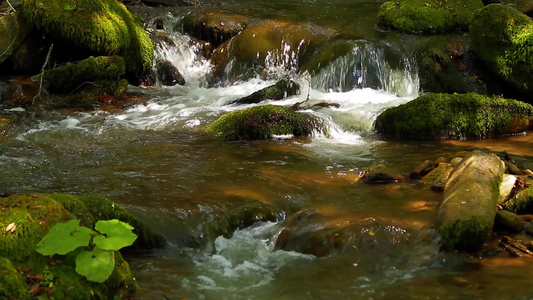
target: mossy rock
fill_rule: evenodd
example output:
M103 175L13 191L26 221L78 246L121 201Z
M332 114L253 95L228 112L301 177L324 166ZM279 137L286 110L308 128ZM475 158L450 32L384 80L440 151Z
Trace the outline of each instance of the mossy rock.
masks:
M209 13L204 12L200 13L190 13L186 15L183 21L183 30L187 33L199 39L204 40L212 44L213 48L219 47L219 45L235 36L245 29L250 21L248 17L242 15L238 15L218 13Z
M102 284L92 283L75 272L74 254L50 257L41 255L36 252L36 245L47 233L52 226L58 223L63 223L75 218L61 203L45 195L30 195L26 196L13 196L0 198L0 226L3 230L13 223L16 227L11 231L0 234L0 264L5 264L9 273L9 267L3 259L8 259L13 267L19 267L23 270L30 269L32 274L41 274L48 273L52 281L52 299L109 299L115 296L124 297L130 297L134 295L138 287L128 265L122 258L119 252L115 252L115 267L110 277ZM29 291L31 286L27 285L24 290ZM5 286L2 281L0 289ZM20 287L16 282L9 284L14 284ZM25 299L23 292L21 299Z
M324 131L323 124L317 117L308 114L296 112L290 108L273 105L265 105L250 108L229 113L224 115L214 122L206 126L206 132L214 136L222 138L226 140L249 140L268 139L276 135L310 136L316 131Z
M296 95L300 92L300 85L293 81L288 79L281 79L273 85L267 87L251 94L245 97L236 100L231 104L251 104L258 103L265 100L281 100L288 97Z
M519 101L500 98L493 98L473 93L466 94L431 94L422 96L403 105L387 109L377 117L374 127L377 132L399 138L416 140L423 139L470 138L481 139L526 131L533 126L533 106Z
M497 229L513 232L519 232L523 230L524 226L522 222L519 217L515 214L506 210L499 210L496 214L494 227Z
M70 63L52 70L45 71L43 80L46 84L47 90L52 93L61 93L65 94L72 93L84 87L84 84L95 86L95 81L110 81L113 83L118 83L120 79L125 73L125 62L123 58L119 56L102 56L98 57L90 57L79 62L75 63ZM40 81L41 74L35 78ZM110 90L117 89L115 85Z
M365 172L364 179L365 183L376 184L393 183L398 182L405 181L404 176L396 169L392 167L381 164L372 164Z
M67 210L80 219L84 226L92 228L97 220L104 220L117 219L127 223L134 227L133 231L138 237L133 245L124 250L131 248L136 249L145 249L160 248L166 246L166 241L162 236L154 234L147 226L136 217L129 212L105 197L93 195L85 196L76 196L68 194L49 194L47 196L62 204Z
M533 187L530 187L521 191L513 198L504 203L503 206L504 209L514 213L521 214L533 214Z
M31 31L31 26L23 19L19 13L11 13L0 18L0 64L10 57L13 52L20 46Z
M497 4L491 4L475 13L470 28L473 49L480 58L491 70L495 74L504 80L510 85L521 92L531 96L533 95L533 21L527 16L513 8L505 5Z
M31 298L29 286L26 284L26 280L8 259L0 256L0 298L5 299L16 299L23 300Z
M450 32L467 29L469 21L474 11L483 7L482 0L447 0L443 1L425 0L395 0L386 2L381 6L378 15L378 25L382 28L395 30L408 33L439 33Z
M437 167L433 169L428 173L420 179L420 182L425 184L432 185L436 185L440 186L445 184L449 176L453 169L452 165L448 163L439 163Z
M125 58L126 64L126 71L133 76L140 78L151 69L153 57L153 44L148 35L142 27L138 25L131 14L121 2L113 0L59 0L55 1L37 0L22 0L23 15L39 30L67 44L71 44L85 50L91 51L99 55L119 55Z

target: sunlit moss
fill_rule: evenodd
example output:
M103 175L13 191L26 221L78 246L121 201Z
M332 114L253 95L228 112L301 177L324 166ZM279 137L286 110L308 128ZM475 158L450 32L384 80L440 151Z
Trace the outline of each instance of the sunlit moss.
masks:
M247 140L268 139L276 135L310 136L316 131L323 131L323 123L317 118L308 114L296 112L290 108L273 105L265 105L228 113L206 127L206 131L210 134L228 140Z
M533 96L533 22L530 18L511 7L499 4L491 4L480 10L474 14L472 23L470 27L470 34L472 38L472 44L473 48L476 53L494 73L498 75L514 87L525 93Z
M400 138L415 139L468 138L475 138L480 139L526 131L533 125L533 106L519 101L500 98L493 98L473 93L466 94L431 94L422 96L405 104L388 109L379 115L375 123L376 132L382 133Z
M125 58L127 71L139 76L147 72L152 66L153 54L153 45L147 33L139 26L124 5L114 0L58 0L54 1L36 0L23 0L23 15L38 29L66 42L72 43L81 48L89 50L102 55L119 55Z
M473 216L467 220L462 219L458 219L453 222L447 222L440 225L438 229L441 239L441 244L444 249L451 250L455 249L468 250L477 250L483 243L485 239L489 236L492 231L492 224L488 224L482 217L477 216Z
M381 28L398 30L402 32L417 33L433 33L448 32L458 30L467 30L468 22L475 10L483 7L482 0L444 0L440 1L428 0L396 0L386 2L381 6L378 15L378 24Z
M527 214L533 214L533 186L528 188L520 192L513 198L508 201L504 204L504 208L509 211L516 213Z

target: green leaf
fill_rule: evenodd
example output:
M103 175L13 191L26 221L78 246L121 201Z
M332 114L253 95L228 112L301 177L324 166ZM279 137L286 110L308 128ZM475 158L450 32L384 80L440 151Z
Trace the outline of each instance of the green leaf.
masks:
M91 238L92 231L88 228L79 226L79 219L73 219L68 222L54 225L37 245L35 250L42 255L50 255L57 254L64 255L74 250L79 247L88 246Z
M103 250L95 247L92 251L84 251L76 257L76 272L81 275L85 276L88 280L100 283L104 282L111 274L113 270L115 265L115 261L114 252L112 251Z
M94 237L93 242L97 247L106 250L118 250L124 247L131 246L138 236L132 232L133 227L126 223L120 221L116 219L112 219L114 220L104 221L101 220L96 223L95 228L96 230L105 235L106 236L98 236Z

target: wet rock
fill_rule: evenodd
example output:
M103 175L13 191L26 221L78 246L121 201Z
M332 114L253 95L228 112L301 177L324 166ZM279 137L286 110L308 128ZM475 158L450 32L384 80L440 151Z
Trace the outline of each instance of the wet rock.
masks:
M522 175L522 171L514 164L508 161L504 161L506 168L506 173L516 175Z
M517 215L511 212L504 210L500 210L496 212L495 223L494 222L495 229L500 230L512 232L521 232L524 228L523 223Z
M408 232L406 224L387 218L371 217L346 214L334 215L323 214L314 210L297 212L282 223L286 226L281 232L275 242L275 249L282 249L286 251L295 251L306 254L310 254L320 257L349 252L360 253L367 251L376 255L384 255L396 247L409 244L412 234Z
M85 85L98 80L107 80L117 82L125 75L125 63L122 57L116 56L102 57L91 57L76 63L73 63L50 70L45 71L43 80L48 91L52 93L62 93L66 94L74 92ZM40 74L35 80L39 81L41 76Z
M166 47L175 47L176 45L174 41L167 32L160 30L154 30L150 32L150 37L152 40L153 44L157 47L161 48Z
M331 101L326 101L311 99L309 99L295 104L291 107L295 110L317 110L325 108L338 108L341 106L339 103L329 102Z
M523 171L523 175L527 176L528 177L532 177L533 175L533 171L529 169L527 169Z
M500 98L493 98L473 93L466 94L435 94L425 95L400 106L387 109L377 117L374 127L377 132L393 136L399 138L412 139L474 138L479 139L526 131L533 126L533 106L519 101Z
M128 265L122 258L120 252L115 251L115 267L109 278L101 284L85 280L82 276L76 273L74 261L58 256L51 257L41 255L35 251L36 245L54 224L66 222L80 215L76 211L74 215L57 201L45 195L32 195L30 196L11 196L0 199L0 228L5 228L10 224L16 224L15 230L0 235L0 261L5 265L5 259L10 260L12 266L20 267L20 270L30 270L34 274L42 274L47 269L53 276L53 295L59 299L84 299L97 298L106 299L111 298L115 295L122 295L126 297L132 297L138 288ZM0 292L5 288L13 288L16 286L9 286L4 282L0 281ZM25 291L30 291L30 285L26 285ZM10 296L17 295L20 291L15 291ZM20 299L26 299L30 298L27 294ZM4 276L0 274L0 280L3 280ZM7 266L9 273L9 262Z
M170 61L164 60L159 60L156 65L157 73L157 77L160 82L164 85L169 86L173 86L178 84L183 85L185 84L185 80L179 71Z
M302 71L307 71L310 75L315 75L321 70L327 67L331 63L337 59L344 56L349 55L354 49L355 45L352 41L341 40L328 43L319 49L318 49L316 54L311 57L302 67Z
M321 121L316 117L308 114L295 112L294 110L285 107L272 105L264 105L233 112L224 115L204 128L208 134L228 140L247 140L268 139L276 135L310 136L316 131L323 131L325 130Z
M316 52L320 48L335 37L335 30L310 24L293 23L282 21L267 20L247 27L238 35L218 47L213 54L214 74L219 77L227 76L231 80L238 80L244 77L254 76L260 70L267 65L274 66L282 66L287 69L296 71L310 59Z
M38 35L36 34L30 34L18 48L4 64L11 74L34 75L40 72L43 65L45 63L47 54L51 44Z
M475 52L494 74L501 78L513 88L530 96L533 95L533 63L533 45L531 42L533 39L533 22L530 18L513 8L502 4L492 4L485 7L474 14L470 28L470 34L472 41L472 45Z
M519 214L533 214L533 187L528 188L523 190L519 192L511 199L506 202L502 205L505 210Z
M516 183L517 177L513 175L505 174L504 173L502 182L499 189L500 193L498 200L498 204L500 205L502 204L510 198Z
M504 164L497 156L485 154L479 151L474 151L465 157L461 163L454 169L446 184L445 189L444 199L439 209L437 219L437 225L441 238L442 248L449 250L458 249L471 250L477 250L490 235L493 227L497 202L499 195L499 187L504 170Z
M35 83L30 80L13 78L7 81L0 81L0 105L6 108L19 107L24 107L32 105L34 101L33 99L38 92L38 87Z
M450 163L454 168L461 162L463 158L461 157L457 157L453 158L450 162Z
M201 3L199 2L195 2L194 0L188 1L190 0L142 0L142 3L147 5L150 6L191 6L196 4L194 3Z
M23 13L29 23L42 32L48 34L86 51L90 51L99 55L119 55L125 58L127 76L134 82L141 79L152 67L153 53L153 45L147 33L136 22L131 14L124 5L114 0L100 0L94 1L84 0L75 2L34 0L23 1Z
M249 22L250 21L248 17L241 15L233 15L218 13L207 13L204 12L200 13L191 13L186 16L183 21L183 30L187 33L201 40L204 40L212 44L213 48L215 48L238 34L245 29Z
M382 184L400 182L405 180L404 176L397 170L389 166L386 166L382 164L374 164L365 172L364 183Z
M431 170L435 168L436 164L434 161L429 160L425 160L424 162L417 166L414 170L409 176L411 179L415 179L420 178L425 175L429 173Z
M419 0L399 0L385 2L380 8L378 15L378 25L382 28L395 30L408 33L437 33L450 32L458 30L466 30L468 26L468 22L475 10L483 7L482 0L456 0L444 2Z
M249 104L258 103L265 100L279 100L296 95L300 92L300 86L295 82L291 80L287 79L281 79L275 84L260 90L250 95L231 102L231 104Z
M437 187L440 187L436 189L438 190L445 185L447 181L449 176L453 169L452 165L448 163L439 163L437 167L431 170L430 172L420 179L420 182Z
M13 13L0 17L0 53L3 55L0 55L0 64L10 57L14 51L18 49L25 39L29 34L32 28L26 21L19 13Z

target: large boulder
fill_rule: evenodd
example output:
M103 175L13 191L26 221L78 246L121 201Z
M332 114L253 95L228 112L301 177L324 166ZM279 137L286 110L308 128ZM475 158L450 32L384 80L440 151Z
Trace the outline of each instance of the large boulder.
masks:
M492 232L496 211L496 207L499 196L499 188L505 168L504 163L497 156L488 154L478 151L474 151L465 157L458 166L454 168L445 186L444 198L438 211L437 220L437 225L441 238L442 248L449 250L475 250L479 249Z
M473 48L476 53L490 69L495 74L504 80L510 85L518 90L531 96L533 95L533 21L527 16L513 8L505 5L497 4L491 4L475 13L470 28L470 32Z
M139 79L152 68L153 55L153 44L148 35L122 3L114 0L59 0L55 1L35 0L23 0L23 13L30 23L39 30L61 41L98 55L119 55L124 57L126 64L126 70L131 77Z
M31 30L31 26L24 20L19 13L13 13L0 17L0 64L10 57L13 52L17 50L24 40L27 37Z
M411 139L472 138L480 139L521 132L531 129L533 125L533 106L519 101L500 98L493 98L473 93L466 94L431 94L422 96L405 104L385 110L377 118L374 125L376 131L381 133L399 138Z
M449 32L459 30L466 30L468 26L468 22L475 10L483 7L482 0L451 0L445 1L421 0L395 0L386 2L381 6L378 15L378 24L381 28L397 30L397 31L411 33L438 33Z
M296 112L290 108L273 105L265 105L250 108L229 113L221 117L206 127L206 132L212 135L228 140L247 140L268 139L276 135L310 136L315 132L324 130L322 122L316 117L309 114Z
M213 60L215 67L214 73L219 76L225 73L230 79L254 75L263 67L268 65L275 66L283 66L284 68L298 71L301 66L314 55L321 46L335 37L336 33L331 29L306 23L295 23L273 20L268 20L247 27L238 35L219 46L213 53Z

